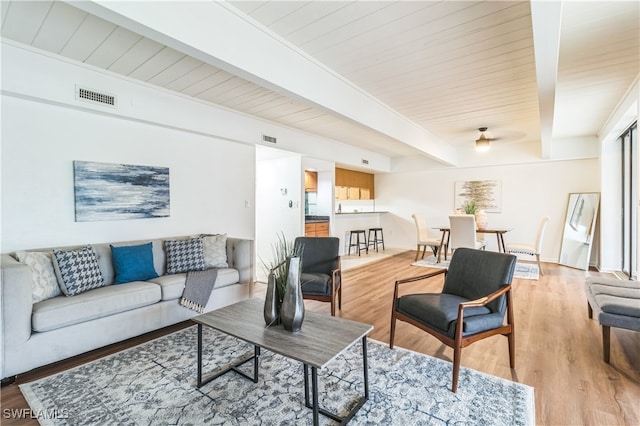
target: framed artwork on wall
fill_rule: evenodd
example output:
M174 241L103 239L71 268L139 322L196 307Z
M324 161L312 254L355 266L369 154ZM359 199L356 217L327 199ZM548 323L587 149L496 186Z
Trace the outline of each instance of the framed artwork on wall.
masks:
M461 181L455 182L454 195L454 200L455 204L454 209L462 208L463 204L468 201L474 201L478 209L482 209L489 213L501 213L501 180L479 180L477 181Z
M75 222L120 220L133 219L168 217L170 210L170 198L169 169L165 167L74 161Z

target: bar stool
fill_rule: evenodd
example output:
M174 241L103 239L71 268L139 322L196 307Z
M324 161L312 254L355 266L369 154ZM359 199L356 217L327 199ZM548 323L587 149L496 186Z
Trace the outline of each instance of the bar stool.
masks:
M368 255L368 245L366 237L366 230L354 230L350 231L348 251L348 255L350 255L350 251L352 246L356 246L358 255L359 257L362 245ZM356 241L354 244L353 240L354 235ZM362 240L360 239L360 235L362 235Z
M374 227L376 228L369 228L368 241L368 246L369 246L373 245L376 251L377 253L378 251L378 243L382 243L382 249L385 250L383 232L383 228L379 227ZM379 231L380 235L378 237L378 233ZM372 235L373 232L373 237Z

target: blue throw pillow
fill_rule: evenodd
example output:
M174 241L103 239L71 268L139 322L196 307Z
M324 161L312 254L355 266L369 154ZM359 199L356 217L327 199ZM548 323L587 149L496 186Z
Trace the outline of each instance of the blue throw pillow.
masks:
M149 279L159 277L154 267L152 248L152 242L140 245L128 246L120 246L118 247L111 245L112 259L115 272L115 277L114 284L120 284L135 281L144 281Z

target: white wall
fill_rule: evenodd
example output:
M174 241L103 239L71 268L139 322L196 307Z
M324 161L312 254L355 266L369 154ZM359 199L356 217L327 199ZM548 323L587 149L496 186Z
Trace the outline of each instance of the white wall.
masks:
M390 212L381 216L381 225L384 229L385 243L390 247L415 249L416 237L415 225L410 215L415 212L423 213L429 227L448 225L448 215L454 211L454 185L456 181L473 180L500 180L502 184L502 212L488 214L489 227L494 226L513 228L505 237L505 242L533 242L540 218L545 215L550 216L542 251L542 260L554 262L558 259L568 196L572 192L600 192L599 163L594 159L518 165L385 174L376 174L375 184L376 192L376 209ZM488 250L497 250L496 238L486 235ZM440 234L434 229L433 237Z
M302 159L299 154L266 148L258 147L257 153L256 170L256 251L258 263L257 278L262 281L266 281L266 274L262 264L270 264L272 260L272 247L282 235L286 241L293 241L297 236L304 235L304 177L302 165Z
M332 216L334 208L335 169L335 164L330 163L331 166L329 170L318 170L317 207L317 215L322 216Z
M15 43L2 41L2 182L1 251L72 244L149 238L199 232L226 232L232 237L255 238L255 146L260 143L262 133L278 137L278 147L287 149L296 148L300 153L337 160L344 164L360 164L361 158L369 158L382 169L389 169L389 159L378 154L304 133L222 108L83 64L49 54ZM80 160L169 167L171 184L171 214L170 218L127 221L78 223L74 222L72 160ZM75 98L76 85L117 95L117 107L96 106Z
M19 249L139 239L205 232L223 232L230 236L254 239L254 209L245 207L245 201L254 199L254 147L137 122L11 97L2 97L2 253ZM74 222L73 160L169 167L170 173L170 218L97 222Z

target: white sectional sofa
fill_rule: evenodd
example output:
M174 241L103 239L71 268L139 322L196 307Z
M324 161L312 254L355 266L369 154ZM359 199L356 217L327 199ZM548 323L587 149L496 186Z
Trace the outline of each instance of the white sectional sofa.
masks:
M72 296L62 294L36 302L34 279L38 278L32 266L18 261L16 253L2 254L0 282L0 324L1 340L0 357L2 381L9 381L17 374L107 345L187 320L200 313L179 304L187 276L186 272L167 275L166 241L186 240L193 237L171 237L159 239L90 245L96 254L104 285ZM213 290L204 310L209 311L250 297L254 280L253 241L225 237L227 267L216 268L218 272ZM158 277L114 285L115 275L111 247L140 245L152 242L153 265ZM52 253L53 249L37 249L37 253ZM74 250L80 247L65 247L61 250Z

